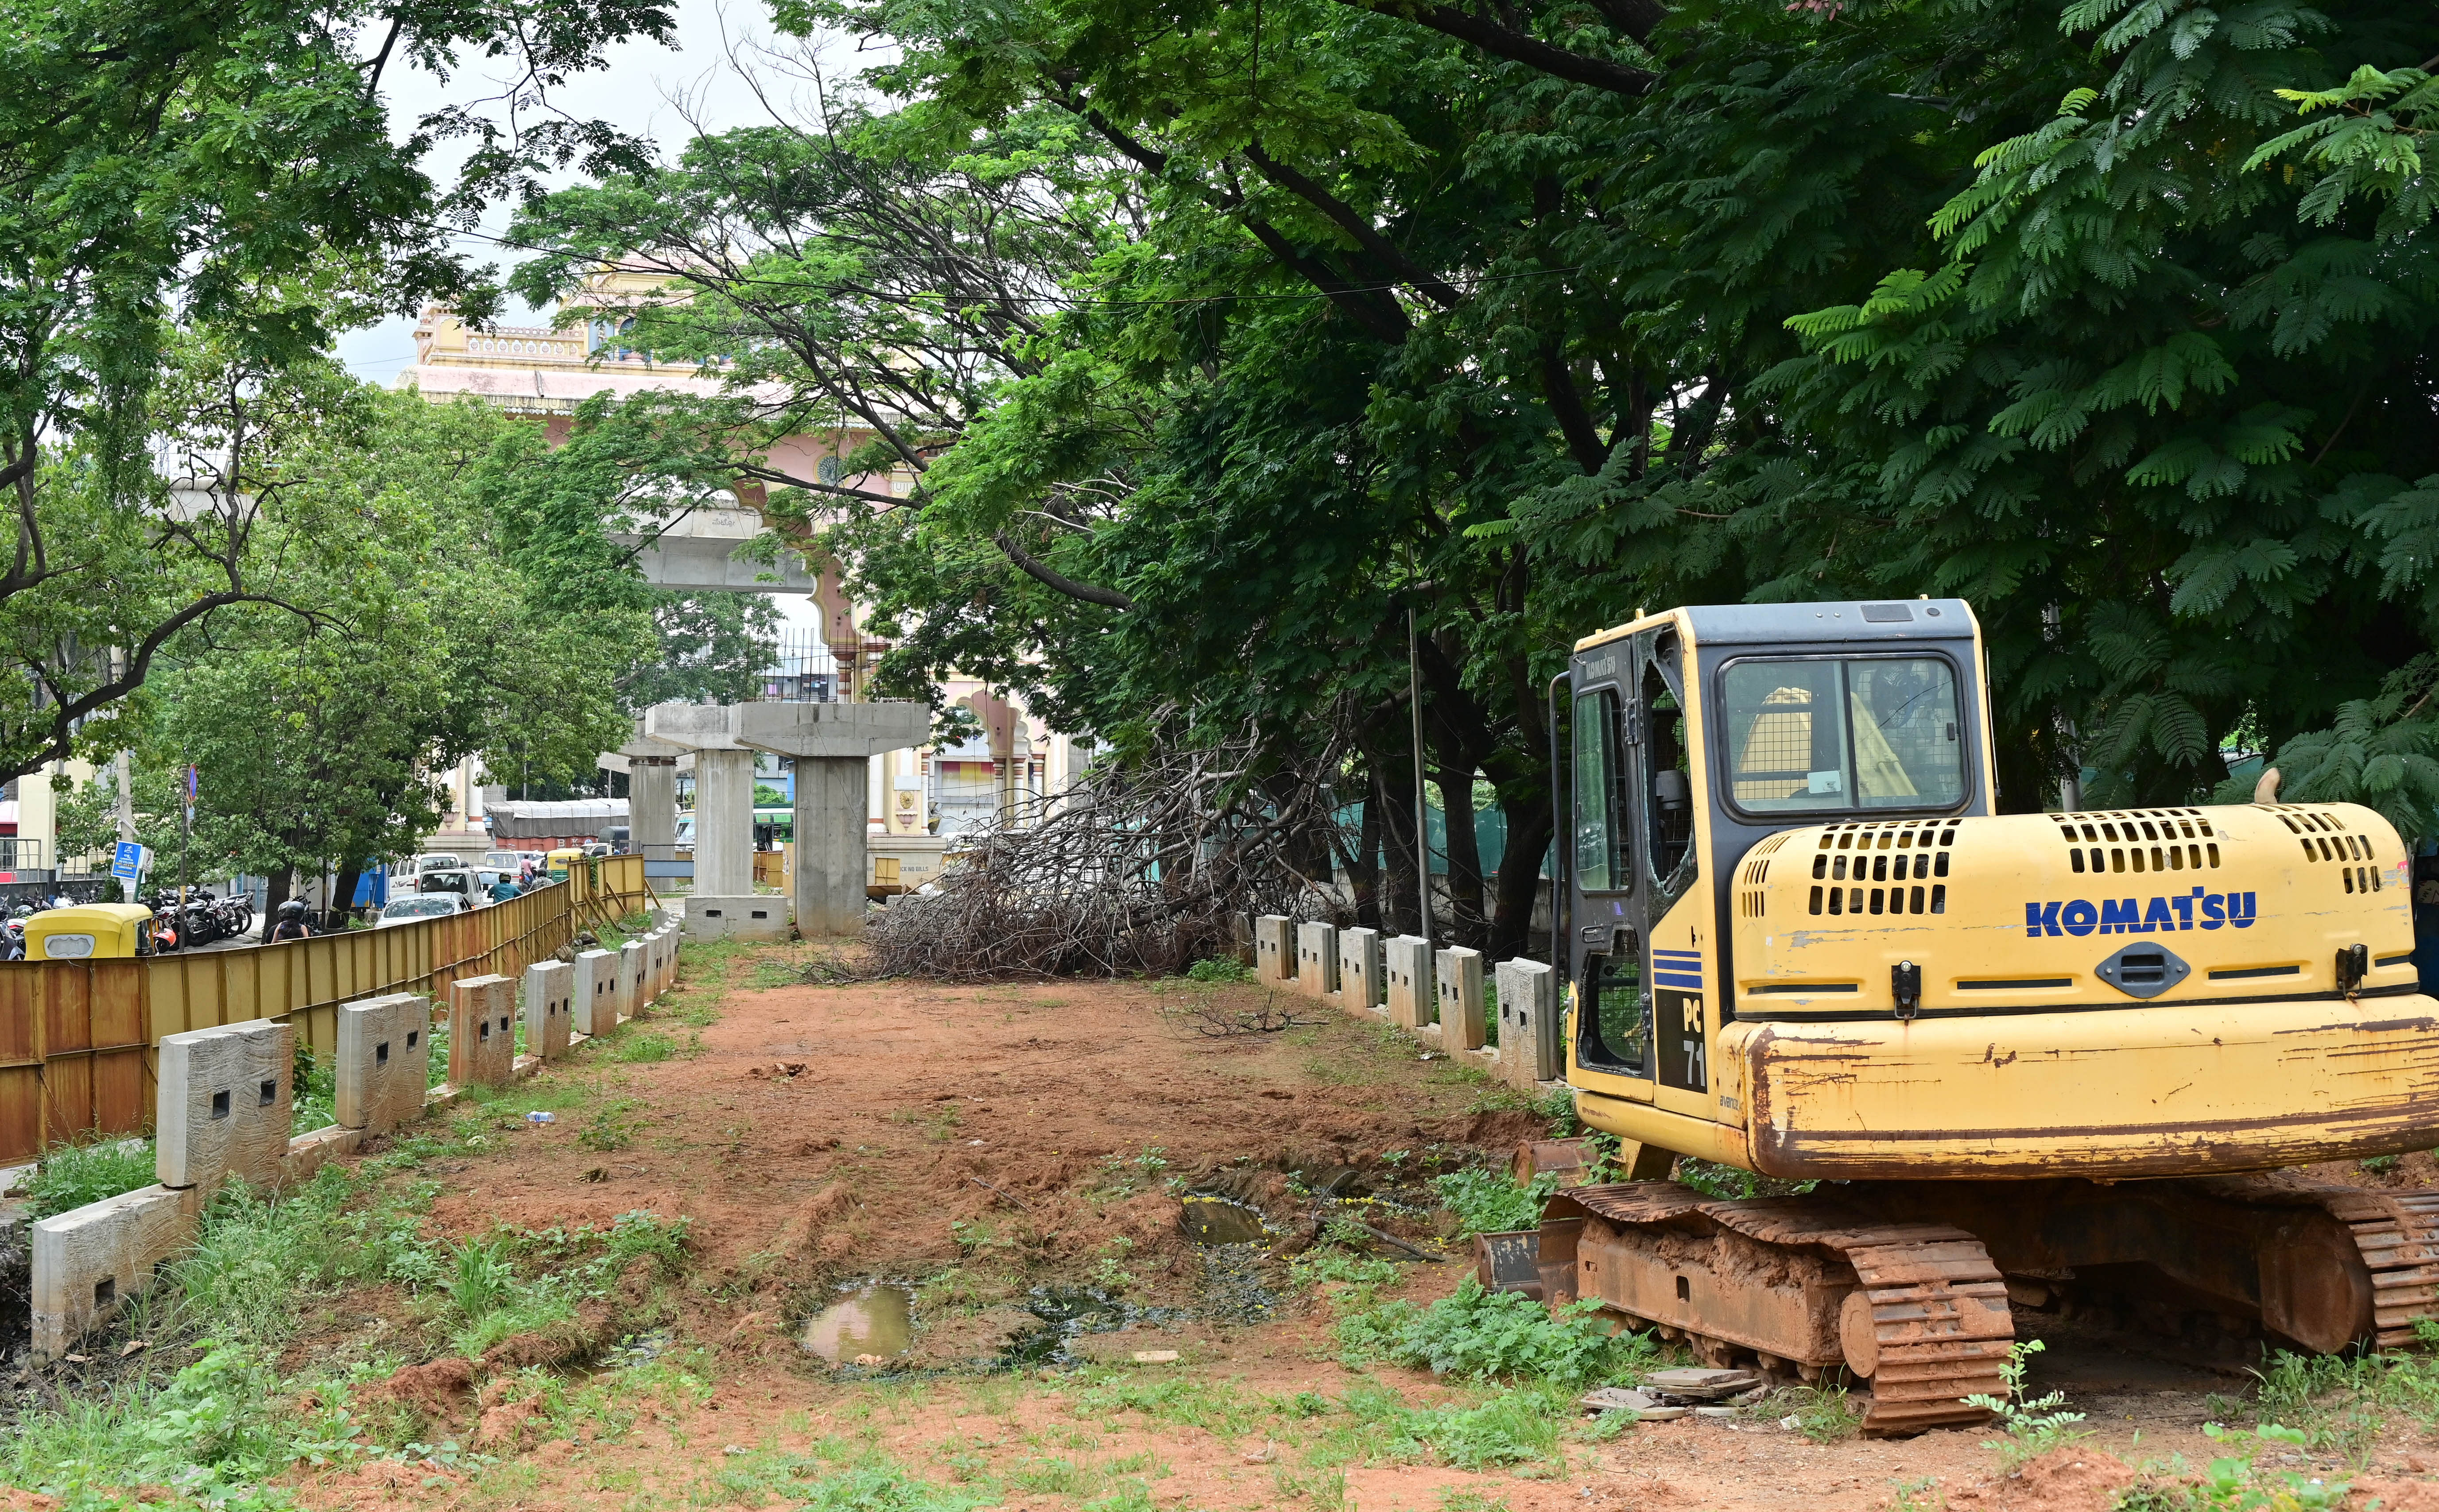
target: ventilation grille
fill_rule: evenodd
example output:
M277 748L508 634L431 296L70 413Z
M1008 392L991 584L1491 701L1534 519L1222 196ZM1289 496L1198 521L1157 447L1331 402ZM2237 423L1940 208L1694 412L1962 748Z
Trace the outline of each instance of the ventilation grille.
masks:
M1745 890L1738 894L1738 913L1743 917L1757 918L1765 916L1766 893L1761 889L1770 872L1771 856L1785 845L1794 831L1783 831L1758 844L1750 851L1740 872L1739 881Z
M1949 819L1865 822L1831 826L1822 832L1811 864L1810 914L1816 915L1945 914L1951 847L1957 834L1957 820Z
M2048 815L2069 845L2070 868L2074 873L2143 873L2215 869L2222 864L2218 838L2206 813L2197 808L2100 811L2055 812Z
M2266 806L2296 836L2307 862L2335 863L2345 894L2383 891L2384 882L2372 843L2366 835L2347 831L2335 815L2323 809L2286 805Z

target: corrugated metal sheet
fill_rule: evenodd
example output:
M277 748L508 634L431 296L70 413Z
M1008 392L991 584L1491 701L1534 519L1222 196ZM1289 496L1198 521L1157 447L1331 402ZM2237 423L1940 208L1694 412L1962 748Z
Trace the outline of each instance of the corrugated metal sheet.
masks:
M567 943L582 921L605 912L623 915L649 900L641 857L600 858L576 870L568 881L473 913L256 948L142 959L0 963L0 1165L31 1160L48 1143L100 1134L141 1133L152 1114L157 1041L166 1034L259 1018L289 1019L318 1054L335 1050L336 1008L343 1002L393 991L425 992L444 1005L456 980L494 972L511 976Z

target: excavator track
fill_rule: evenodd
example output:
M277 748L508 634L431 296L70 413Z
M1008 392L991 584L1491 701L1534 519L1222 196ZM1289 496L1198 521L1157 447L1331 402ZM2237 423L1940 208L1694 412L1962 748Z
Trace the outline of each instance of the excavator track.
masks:
M1665 1181L1577 1188L1552 1197L1539 1235L1541 1294L1556 1303L1582 1298L1691 1346L1714 1366L1746 1362L1812 1379L1839 1368L1871 1388L1862 1429L1878 1435L1977 1423L1988 1415L1964 1398L2003 1394L2003 1369L2015 1338L2007 1274L2018 1275L2036 1307L2060 1285L2126 1317L2166 1303L2255 1329L2273 1344L2327 1353L2366 1345L2390 1351L2422 1343L2417 1325L2439 1318L2439 1189L2389 1191L2345 1187L2288 1171L2109 1184L2073 1179L2043 1183L1868 1183L1840 1195L1723 1201Z
M2334 1193L2328 1210L2348 1224L2373 1283L2374 1343L2382 1350L2402 1348L2421 1342L2414 1324L2424 1319L2439 1319L2439 1192L2388 1193L2366 1191Z
M2386 1351L2420 1344L2416 1322L2439 1319L2439 1189L2393 1191L2346 1187L2313 1181L2289 1172L2206 1180L2197 1184L2214 1197L2258 1208L2318 1207L2345 1227L2368 1283L2368 1319L2359 1316L2357 1341Z
M1877 1436L1982 1423L1989 1414L1964 1398L2004 1392L2001 1371L2015 1337L2003 1279L1977 1237L1950 1224L1877 1221L1821 1198L1715 1200L1670 1183L1632 1183L1563 1191L1545 1209L1540 1243L1544 1296L1558 1302L1587 1296L1631 1320L1682 1337L1715 1365L1750 1356L1766 1368L1814 1377L1841 1366L1871 1385L1861 1430Z

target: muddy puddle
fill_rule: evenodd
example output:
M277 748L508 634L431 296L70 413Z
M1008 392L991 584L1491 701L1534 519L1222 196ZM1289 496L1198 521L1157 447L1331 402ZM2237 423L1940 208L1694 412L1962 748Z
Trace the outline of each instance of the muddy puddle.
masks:
M1201 1246L1228 1245L1246 1243L1268 1246L1272 1235L1260 1213L1249 1205L1218 1196L1190 1196L1182 1200L1179 1226L1187 1238Z
M799 1341L805 1351L835 1365L875 1366L906 1353L912 1343L912 1289L893 1282L861 1285L808 1321Z
M1016 1370L1068 1366L1084 1362L1071 1346L1083 1336L1115 1332L1128 1327L1163 1328L1188 1322L1198 1314L1194 1310L1136 1306L1095 1288L1038 1289L1021 1305L1041 1321L1041 1328L1012 1341L999 1355L998 1364Z
M1277 1315L1278 1300L1267 1275L1274 1235L1258 1209L1223 1197L1197 1194L1182 1199L1179 1225L1184 1236L1194 1243L1202 1273L1202 1306L1197 1309L1203 1317L1221 1322L1250 1324L1269 1321Z

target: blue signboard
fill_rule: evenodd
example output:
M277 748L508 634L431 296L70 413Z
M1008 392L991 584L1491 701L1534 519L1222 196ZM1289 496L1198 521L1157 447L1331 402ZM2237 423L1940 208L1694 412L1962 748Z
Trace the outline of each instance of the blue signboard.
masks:
M122 841L117 843L111 869L111 876L132 882L139 879L145 858L143 846L135 842Z

